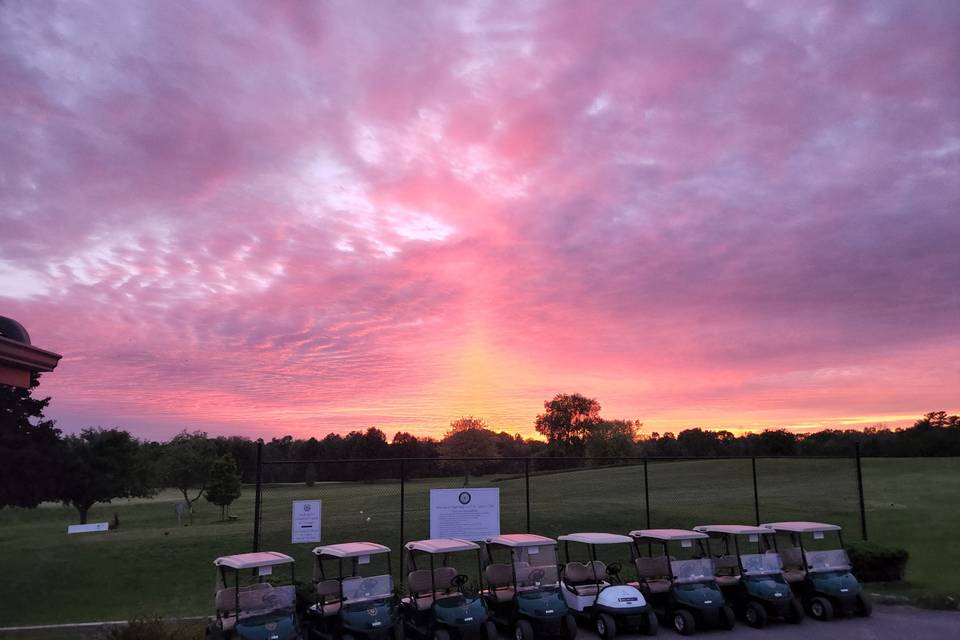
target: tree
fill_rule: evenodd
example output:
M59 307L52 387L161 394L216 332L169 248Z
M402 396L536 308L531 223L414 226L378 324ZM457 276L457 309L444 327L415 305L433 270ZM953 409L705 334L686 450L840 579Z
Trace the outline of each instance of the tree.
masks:
M160 461L159 473L161 482L166 486L178 489L181 493L192 512L193 503L200 499L206 490L210 479L210 470L215 454L212 444L204 432L188 433L184 431L173 438L166 446ZM190 491L196 491L194 497L190 497Z
M89 510L96 503L108 503L117 498L146 497L153 495L150 481L152 473L141 452L139 443L127 432L120 429L83 429L79 435L69 436L64 439L65 475L59 494L62 501L78 510L81 524L86 524Z
M568 453L576 453L582 451L584 438L599 421L601 407L598 401L579 394L557 394L552 400L544 402L545 413L537 416L535 426L536 431L547 438L549 442L557 444Z
M586 437L585 442L586 455L592 457L626 457L635 455L636 451L637 431L640 426L640 422L627 420L603 420L596 423Z
M57 499L63 465L60 432L55 426L55 422L44 418L44 411L51 398L36 399L32 397L32 391L39 385L39 375L33 374L29 388L23 389L0 384L0 508L7 506L30 508L36 507L40 502Z
M484 466L488 466L491 458L499 458L498 441L497 435L492 431L488 429L486 423L481 419L471 416L460 418L452 422L449 429L441 441L439 449L441 458L484 458L488 460L469 461L449 460L443 464L446 469L462 470L464 474L464 484L469 484L469 474L479 472Z
M229 505L241 496L241 476L236 463L232 456L228 454L216 459L210 467L210 475L209 484L206 491L206 500L220 507L220 516L221 522L225 517L225 513L228 513Z

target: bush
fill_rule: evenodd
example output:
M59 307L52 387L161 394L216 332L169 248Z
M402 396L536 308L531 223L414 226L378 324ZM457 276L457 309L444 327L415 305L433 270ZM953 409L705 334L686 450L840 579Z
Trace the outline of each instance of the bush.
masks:
M909 554L905 549L879 546L871 543L856 543L848 546L848 554L851 560L853 572L861 582L883 582L898 581L903 579Z

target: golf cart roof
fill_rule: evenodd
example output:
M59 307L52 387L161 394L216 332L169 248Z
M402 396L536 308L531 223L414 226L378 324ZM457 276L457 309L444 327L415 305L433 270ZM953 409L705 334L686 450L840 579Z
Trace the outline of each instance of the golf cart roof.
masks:
M594 545L615 544L629 543L633 541L627 536L617 534L594 532L581 532L579 533L573 533L559 536L558 540L565 541L571 541Z
M746 535L769 534L770 530L766 528L762 527L746 525L732 525L717 524L713 525L701 525L693 527L695 531L707 533L716 533L738 535Z
M486 539L486 544L502 545L508 547L527 547L547 545L555 545L556 541L554 539L534 534L506 534Z
M218 557L214 562L215 566L229 568L238 570L294 563L294 559L287 555L277 552L253 552L228 556Z
M389 548L383 545L369 542L351 542L338 544L319 546L313 549L313 554L317 556L327 556L339 558L347 558L380 554L390 552Z
M764 528L782 532L797 533L807 533L833 531L841 531L841 526L825 523L798 521L783 522L765 523L760 526Z
M630 532L630 537L644 539L665 541L703 539L708 538L707 534L698 531L678 529L647 529L645 530L635 530Z
M431 554L436 554L472 550L478 550L479 546L473 542L466 540L454 538L439 538L408 542L404 547L410 551L419 551Z

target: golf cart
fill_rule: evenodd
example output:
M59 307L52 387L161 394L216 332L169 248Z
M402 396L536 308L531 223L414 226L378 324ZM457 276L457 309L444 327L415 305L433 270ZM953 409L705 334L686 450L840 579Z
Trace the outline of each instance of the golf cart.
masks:
M727 605L715 576L714 564L711 558L707 534L695 531L676 529L633 530L630 535L634 542L634 562L642 590L659 616L670 621L675 631L682 635L692 635L698 628L709 627L732 629L735 623L734 611Z
M564 542L564 556L567 561L562 572L562 591L569 610L577 619L591 623L602 640L610 640L616 636L618 631L638 630L651 635L657 632L658 622L644 595L638 590L636 583L630 584L624 582L622 560L628 560L632 541L628 536L606 533L582 532L559 536L559 540ZM585 562L571 561L570 542L579 543ZM598 547L607 560L614 560L607 564L598 558Z
M846 615L853 613L866 617L872 613L872 603L851 571L851 564L843 545L841 527L830 524L800 521L767 523L761 526L788 540L788 544L780 545L776 536L771 536L774 550L778 551L783 562L785 578L812 616L816 619L826 621L832 619L837 612ZM827 533L836 534L836 542L828 542Z
M506 534L487 539L483 546L483 580L485 584L483 595L487 602L491 619L501 627L511 628L516 640L532 640L536 636L558 636L566 640L574 640L577 632L576 620L570 614L559 588L559 572L556 540L532 534Z
M296 611L296 594L294 584L294 560L289 556L276 552L256 552L220 557L213 562L216 568L215 602L216 614L207 624L205 637L209 640L299 640L301 636ZM275 586L266 580L278 567L289 567L289 579L282 580L282 586ZM249 577L241 582L241 574L253 576L254 582Z
M763 628L771 618L782 618L791 623L800 623L803 618L803 607L786 582L780 557L764 539L773 535L769 529L754 526L734 525L704 525L694 527L695 531L706 533L715 544L713 550L720 548L720 554L714 558L715 578L727 601L737 613L752 627Z
M398 613L398 601L393 591L393 581L390 575L390 548L370 542L351 542L317 547L313 550L314 558L314 580L317 601L307 610L307 624L311 640L353 640L357 637L383 639L393 636L394 640L402 640L403 635Z
M465 589L469 576L460 573L449 562L452 553L474 552L476 559L477 576L480 576L480 546L470 541L452 538L437 538L410 542L405 545L408 566L407 585L408 596L401 601L401 614L406 631L424 640L497 640L496 626L488 617L488 610L484 598L478 593Z

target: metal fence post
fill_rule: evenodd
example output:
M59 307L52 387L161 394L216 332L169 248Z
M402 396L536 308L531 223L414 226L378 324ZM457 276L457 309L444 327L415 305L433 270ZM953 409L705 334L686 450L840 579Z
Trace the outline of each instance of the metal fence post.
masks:
M530 457L525 458L525 491L526 513L526 532L531 533L530 495Z
M400 576L404 575L403 571L404 555L403 551L405 542L405 461L401 458L400 465L400 520L399 533L400 539L398 547L400 558L399 566Z
M260 535L261 504L262 500L262 461L263 439L258 439L257 446L255 488L254 520L253 543L252 548L253 552L259 551Z
M751 457L752 469L753 490L755 511L755 525L759 527L760 523L759 498L758 492L757 471L756 456Z
M857 477L859 501L860 518L861 522L862 538L864 541L868 540L864 495L861 459L860 444L858 441L855 445L855 456Z
M648 462L647 457L644 457L643 462L644 483L645 499L645 508L646 528L651 529L651 517L649 493L648 468Z

